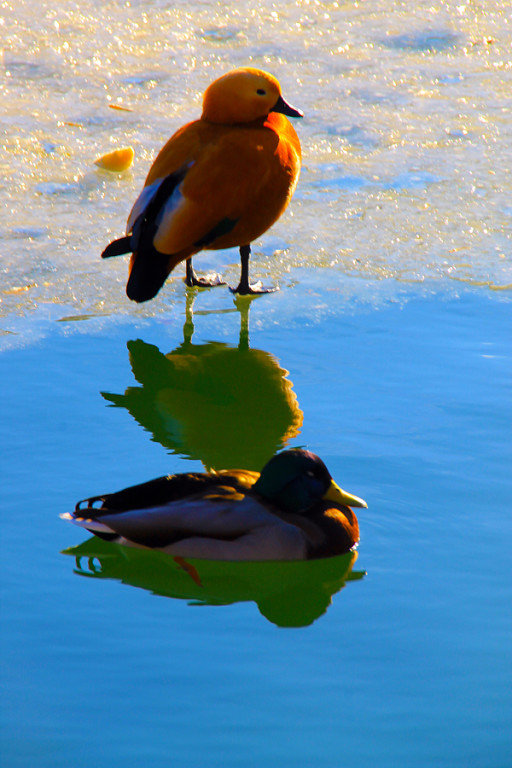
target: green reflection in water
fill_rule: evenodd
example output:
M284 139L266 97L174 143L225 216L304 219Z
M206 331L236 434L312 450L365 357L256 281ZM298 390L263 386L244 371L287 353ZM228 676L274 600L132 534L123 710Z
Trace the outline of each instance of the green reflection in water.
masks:
M125 407L139 424L152 434L154 439L173 452L202 461L207 469L240 468L258 470L292 438L299 433L303 418L288 373L270 353L249 347L249 313L250 303L247 299L236 302L241 318L239 342L237 347L221 342L194 344L192 340L194 329L192 312L195 292L189 291L187 295L186 320L183 328L184 343L165 355L155 346L139 340L127 342L133 375L141 386L127 388L124 394L102 393L103 397L118 407Z
M358 554L353 551L340 556L318 560L285 562L227 562L173 558L164 553L120 546L93 537L79 545L65 550L63 554L75 556L77 574L91 578L112 579L149 591L157 595L187 600L193 605L229 605L234 603L252 601L256 603L262 615L277 626L286 627L308 626L327 611L334 595L342 589L348 581L360 580L366 573L352 570Z

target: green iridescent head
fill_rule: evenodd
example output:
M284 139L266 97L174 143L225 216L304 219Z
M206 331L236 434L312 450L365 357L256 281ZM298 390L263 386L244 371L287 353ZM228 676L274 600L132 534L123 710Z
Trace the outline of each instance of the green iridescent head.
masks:
M320 501L330 501L344 506L367 507L366 503L361 499L345 492L335 483L323 461L312 452L301 449L289 449L274 456L263 468L259 478L253 487L254 491L275 504L281 509L289 512L302 513Z

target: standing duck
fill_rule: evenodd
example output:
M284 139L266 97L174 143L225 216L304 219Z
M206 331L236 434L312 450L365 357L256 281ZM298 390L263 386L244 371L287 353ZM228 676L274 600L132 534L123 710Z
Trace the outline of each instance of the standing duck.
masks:
M78 503L73 513L66 513L61 516L101 537L121 544L161 550L175 557L241 561L284 560L302 560L339 555L349 551L359 540L358 520L349 506L367 507L363 500L344 491L335 483L322 460L313 453L300 449L289 449L273 456L260 473L244 470L224 470L213 473L189 473L164 477L114 493L90 498Z
M217 275L207 278L197 276L192 266L192 256L200 251L240 247L241 277L235 292L242 295L263 293L272 290L249 282L250 243L264 233L280 216L288 205L298 180L301 158L300 144L296 133L287 117L301 117L302 113L284 101L278 80L264 71L247 67L229 72L213 82L204 93L202 116L179 129L164 146L151 167L144 186L129 215L126 236L112 242L102 253L103 258L131 253L127 293L130 299L140 303L154 298L175 266L186 260L186 282L188 286L209 286L223 283Z

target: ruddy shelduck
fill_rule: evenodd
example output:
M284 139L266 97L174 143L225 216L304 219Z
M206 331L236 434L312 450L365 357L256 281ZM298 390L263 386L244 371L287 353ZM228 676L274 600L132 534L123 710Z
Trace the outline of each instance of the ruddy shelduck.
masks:
M287 206L296 186L300 169L301 153L299 139L287 117L301 117L303 113L283 100L278 79L263 71L248 67L234 70L214 81L204 93L202 117L179 129L164 146L151 167L144 186L129 215L126 236L111 243L102 254L103 258L131 253L128 281L126 291L129 298L137 302L149 301L156 295L175 266L186 260L186 282L188 286L205 286L223 284L219 276L197 277L192 266L192 256L204 249L212 250L239 247L241 260L241 278L235 292L243 295L269 292L259 284L249 284L250 244L276 222Z

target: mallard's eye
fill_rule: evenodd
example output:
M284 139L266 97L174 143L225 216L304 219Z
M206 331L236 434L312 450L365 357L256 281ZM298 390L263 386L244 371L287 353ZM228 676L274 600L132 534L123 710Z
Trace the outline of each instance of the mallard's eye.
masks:
M263 89L257 89L257 91L256 91L258 95L266 95L266 91Z
M311 471L307 471L306 474L309 477L313 477L313 478L315 477L315 473L314 472L310 470Z

